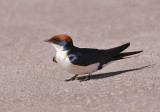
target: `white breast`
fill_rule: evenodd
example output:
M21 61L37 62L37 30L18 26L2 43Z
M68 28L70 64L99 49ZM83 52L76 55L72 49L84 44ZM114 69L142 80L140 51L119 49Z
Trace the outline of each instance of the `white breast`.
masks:
M98 70L97 67L98 69L99 63L94 64L87 66L80 66L72 64L69 59L67 55L67 51L57 51L56 55L56 59L57 63L58 63L65 69L69 72L73 74L87 74L92 73Z

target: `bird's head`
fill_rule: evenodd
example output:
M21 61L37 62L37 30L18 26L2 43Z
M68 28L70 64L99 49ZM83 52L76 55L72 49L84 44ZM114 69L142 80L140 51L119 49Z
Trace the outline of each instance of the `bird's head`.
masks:
M50 38L51 39L44 40L45 42L49 42L50 43L54 46L57 51L58 51L62 50L67 49L73 46L73 44L72 40L70 36L63 34L59 34L61 35L56 35Z

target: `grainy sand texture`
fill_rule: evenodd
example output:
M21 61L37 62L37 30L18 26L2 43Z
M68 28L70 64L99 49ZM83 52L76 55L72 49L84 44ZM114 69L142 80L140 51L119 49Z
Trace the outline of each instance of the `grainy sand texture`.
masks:
M160 112L160 0L79 0L0 0L0 112ZM78 80L66 82L64 80L73 76L73 74L68 73L57 64L52 62L52 59L56 52L54 48L49 44L42 41L51 37L57 34L67 34L71 36L76 46L81 47L87 47L105 49L114 47L131 41L131 46L126 51L144 50L144 52L134 57L112 63L103 69L93 74L91 80L82 82Z

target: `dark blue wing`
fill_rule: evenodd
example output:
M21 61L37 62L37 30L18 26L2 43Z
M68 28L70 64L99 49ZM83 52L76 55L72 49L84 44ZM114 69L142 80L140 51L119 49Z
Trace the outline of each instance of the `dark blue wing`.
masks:
M95 63L99 61L99 56L101 52L99 50L95 49L88 49L82 48L84 49L77 49L76 51L68 53L68 56L71 62L72 63L77 65L86 66L90 64L91 64Z
M125 44L121 46L110 49L104 50L93 49L83 48L78 48L76 47L71 50L68 52L68 56L71 62L72 63L76 65L85 66L96 63L101 62L105 60L109 60L113 58L113 57L117 55L125 49L131 44L128 43L126 44Z

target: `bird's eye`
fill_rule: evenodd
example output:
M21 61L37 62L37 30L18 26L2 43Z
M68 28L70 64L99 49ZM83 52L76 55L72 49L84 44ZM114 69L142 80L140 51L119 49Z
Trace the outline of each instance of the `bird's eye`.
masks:
M60 42L60 39L59 38L55 38L54 40L54 44L55 42L56 44Z

